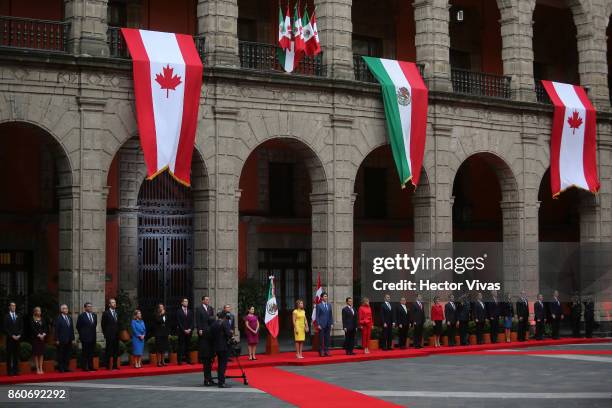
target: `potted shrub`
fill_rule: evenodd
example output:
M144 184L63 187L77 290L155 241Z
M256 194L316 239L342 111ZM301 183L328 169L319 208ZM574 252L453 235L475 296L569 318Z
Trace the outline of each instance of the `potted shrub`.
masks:
M4 345L0 345L0 376L8 375L7 374L6 353L5 347Z
M20 363L19 364L19 372L22 374L29 374L32 369L31 361L32 353L32 347L30 343L24 342L20 342L19 359Z
M443 323L442 329L441 344L443 346L448 346L449 342L448 333L448 328L446 323Z
M178 358L177 359L178 341L178 337L176 336L169 336L169 347L170 351L169 356L169 363L172 364L177 364Z
M435 338L433 332L433 322L429 321L426 321L423 327L423 336L422 341L424 342L426 338L428 341L428 345L433 347L435 344Z
M119 329L120 331L119 336L121 341L129 341L131 338L129 331L131 324L133 310L134 310L131 299L128 293L124 290L120 290L116 298L117 304L117 310Z
M518 340L518 320L514 319L513 319L511 331L511 342L517 342Z
M382 332L381 328L373 325L371 333L371 338L368 344L368 349L371 351L380 349L379 348L379 342Z
M469 321L468 324L469 344L473 345L477 344L476 329L476 323L473 321Z
M145 346L148 351L149 355L149 362L152 366L156 366L157 364L157 355L155 351L155 339L156 338L152 337L145 341Z
M69 369L73 371L77 369L77 363L80 362L81 358L81 349L77 346L73 345L72 349L71 350L71 357L69 361Z
M44 354L43 367L43 371L46 373L50 373L55 371L56 361L55 362L56 356L56 347L47 344L45 348Z
M198 362L199 339L198 336L194 336L192 335L190 339L190 349L189 347L190 353L190 361L194 364Z
M94 369L99 369L100 365L100 359L103 355L104 352L101 344L100 343L96 343L94 352L93 363Z
M118 362L117 366L121 366L122 362L122 358L124 354L128 351L128 348L126 342L122 341L119 341L119 345L118 358L117 357Z
M131 338L129 341L123 342L125 346L125 349L128 355L128 363L129 367L134 367L135 365L134 357L133 352L133 346Z

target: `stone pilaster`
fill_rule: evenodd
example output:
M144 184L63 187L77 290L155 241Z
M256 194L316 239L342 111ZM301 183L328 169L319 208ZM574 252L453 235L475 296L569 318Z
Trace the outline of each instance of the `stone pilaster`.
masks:
M239 66L239 51L237 30L238 10L238 0L198 0L197 6L198 34L204 37L205 62L206 66L230 66L235 67Z
M109 56L109 51L107 40L107 0L64 0L65 20L70 23L70 29L68 35L68 51L75 54L97 56Z
M451 81L450 82L451 75L449 51L450 47L449 22L449 14L448 5L446 0L414 0L414 6L415 10L414 14L416 30L415 36L416 56L416 62L425 66L425 77L430 90L448 91L452 90Z
M501 201L500 206L502 211L503 229L503 291L513 296L517 296L520 294L521 274L521 270L523 263L523 253L521 245L522 217L522 211L524 204L520 201Z
M315 0L317 18L318 32L322 47L323 62L327 67L328 74L333 78L340 79L354 79L353 64L352 37L352 21L351 14L352 0Z
M536 0L515 0L503 3L500 8L501 22L503 72L512 78L511 86L514 99L524 101L535 102L536 98L534 87L533 68L534 57L533 48L533 29L532 18Z
M209 295L210 285L209 251L210 245L209 241L211 237L209 231L211 208L213 208L215 200L215 192L205 188L198 188L194 187L192 191L193 193L194 215L194 268L193 272L194 276L194 301L197 305L203 295ZM236 192L238 201L240 192Z
M451 147L451 143L452 127L441 124L437 124L432 127L435 140L434 162L435 166L434 171L428 174L431 191L435 198L433 210L433 235L434 243L453 243L453 224L452 213L454 198L452 194L454 175L449 167L451 153L454 147Z

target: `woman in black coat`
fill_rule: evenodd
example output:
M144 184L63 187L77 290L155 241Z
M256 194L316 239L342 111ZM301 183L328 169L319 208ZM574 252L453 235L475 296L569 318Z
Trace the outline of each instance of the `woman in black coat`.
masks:
M33 314L31 319L30 326L32 338L32 353L35 362L37 374L44 374L43 369L43 361L46 342L45 342L48 331L47 323L45 321L42 316L40 307L35 307L33 310Z
M157 355L157 366L166 366L165 358L165 354L168 350L169 346L169 340L168 342L170 324L169 323L164 304L159 304L156 311L153 332L155 339L155 351Z

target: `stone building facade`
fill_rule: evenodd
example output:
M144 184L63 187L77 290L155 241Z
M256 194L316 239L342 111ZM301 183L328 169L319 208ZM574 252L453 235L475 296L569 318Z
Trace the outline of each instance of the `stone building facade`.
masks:
M194 216L193 297L209 294L214 305L237 304L241 174L249 155L269 140L281 140L292 151L309 178L311 273L320 273L339 318L344 298L353 294L355 184L359 168L370 153L387 143L384 113L378 85L356 80L352 44L352 0L315 0L326 75L313 76L244 68L239 47L238 28L239 0L197 0L197 35L203 35L204 77L192 173ZM130 60L114 57L108 45L107 0L65 0L64 20L69 23L66 52L48 52L4 45L0 51L0 147L9 133L1 130L12 123L25 124L44 134L57 168L59 299L76 312L85 301L91 301L100 310L105 301L107 258L107 202L109 195L109 173L114 160L118 161L119 286L136 296L137 279L137 195L146 172L138 143ZM416 60L422 67L430 91L426 147L421 184L413 194L414 242L438 243L453 242L453 182L461 164L477 154L494 170L500 184L503 240L525 246L538 242L539 190L549 165L549 143L552 119L552 105L538 102L535 91L532 17L537 0L498 0L503 75L510 78L511 96L503 99L455 91L449 54L449 2L445 0L413 0ZM606 32L612 4L605 0L560 0L570 9L577 32L578 70L581 85L589 88L589 95L597 110L597 154L601 191L597 196L580 195L580 242L606 242L612 240L612 109L610 104ZM538 256L517 259L508 280L515 292L525 288L533 299L538 289ZM0 244L10 245L11 237L2 237Z

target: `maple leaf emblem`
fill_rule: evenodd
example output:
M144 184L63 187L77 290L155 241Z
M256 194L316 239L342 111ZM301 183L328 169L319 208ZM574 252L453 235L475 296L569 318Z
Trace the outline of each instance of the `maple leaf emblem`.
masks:
M159 73L157 74L155 79L159 84L161 89L165 89L167 99L169 96L169 90L176 90L176 87L182 82L181 77L173 74L173 69L167 63L167 67L163 67L163 75Z
M573 130L573 134L575 134L575 130L579 128L582 125L583 121L578 112L578 111L575 110L572 115L572 116L568 117L567 121L569 125Z

